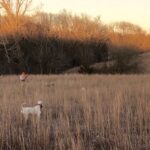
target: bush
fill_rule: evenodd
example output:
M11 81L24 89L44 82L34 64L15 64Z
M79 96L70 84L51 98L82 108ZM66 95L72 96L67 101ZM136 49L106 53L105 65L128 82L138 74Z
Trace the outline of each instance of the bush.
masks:
M81 70L81 72L87 73L91 73L93 71L88 67L92 64L106 60L107 60L108 56L106 55L108 54L107 43L104 42L106 41L83 40L85 41L79 40L71 40L54 37L52 37L26 38L20 37L17 44L19 45L13 49L9 50L9 56L11 61L8 63L3 45L2 45L1 49L2 55L1 54L0 66L3 65L5 69L5 70L1 67L0 70L1 75L5 72L6 74L10 74L19 73L24 70L30 73L35 74L47 74L52 73L56 74L61 73L68 69L76 67L83 66ZM15 41L13 45L13 39L11 40L7 43L12 43L12 48L15 43Z
M109 67L110 71L110 72L115 73L135 73L139 72L139 62L137 58L138 54L139 56L139 50L138 52L137 48L130 46L113 46L110 51L111 51L111 59L114 60L115 63L114 64L110 69Z

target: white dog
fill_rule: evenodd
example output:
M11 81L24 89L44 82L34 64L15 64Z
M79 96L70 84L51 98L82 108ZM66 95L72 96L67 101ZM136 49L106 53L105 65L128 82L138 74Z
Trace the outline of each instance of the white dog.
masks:
M36 116L36 117L39 122L41 115L42 110L43 104L42 106L43 102L42 101L38 101L36 105L32 106L26 106L24 102L24 104L22 104L21 112L23 115L25 119L25 121L27 121L29 117L29 115L33 115Z

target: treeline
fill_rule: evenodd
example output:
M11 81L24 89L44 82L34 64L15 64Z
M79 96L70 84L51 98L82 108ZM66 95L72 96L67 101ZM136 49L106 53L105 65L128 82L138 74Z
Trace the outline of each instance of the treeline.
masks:
M108 29L107 31L108 35L109 38L114 45L115 45L124 46L122 45L133 46L139 48L141 51L146 52L150 51L150 33L148 33L140 27L136 25L132 24L128 22L119 22L109 25L107 25Z
M14 43L7 45L8 55L10 56L6 57L6 52L4 47L1 47L0 64L1 73L3 74L8 73L19 73L22 71L26 71L32 73L40 74L57 73L61 73L68 69L78 66L83 66L88 69L89 66L94 63L103 61L107 61L108 57L108 48L106 43L102 41L89 40L87 41L74 40L62 39L54 37L45 38L41 37L43 38L39 38L29 39L23 38L18 42L19 46L15 45L14 47ZM8 49L11 48L11 50Z
M129 23L123 22L110 25L104 25L101 21L99 17L95 18L91 18L85 15L76 16L64 11L59 14L51 14L43 13L39 12L32 16L22 15L12 18L11 20L9 15L1 16L0 21L0 74L12 74L19 73L23 71L36 74L62 73L71 68L80 67L80 72L85 73L96 73L91 66L92 64L104 62L102 63L107 64L100 68L102 69L97 71L99 73L126 73L137 72L138 61L131 61L141 52L150 50L150 35L148 34L138 26ZM112 66L107 65L109 61L114 61Z

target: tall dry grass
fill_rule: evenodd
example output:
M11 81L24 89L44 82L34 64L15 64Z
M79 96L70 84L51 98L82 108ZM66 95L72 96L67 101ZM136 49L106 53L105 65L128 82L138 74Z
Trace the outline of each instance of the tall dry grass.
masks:
M51 149L62 150L108 150L112 149L131 150L150 150L150 75L118 75L114 76L110 75L106 76L102 75L101 76L97 75L90 76L86 75L62 75L58 76L52 75L54 76L30 76L26 82L20 82L17 76L1 76L0 79L0 150L47 150ZM36 124L32 118L26 123L24 122L23 117L20 112L21 105L24 101L31 104L40 99L44 100L43 114L40 123ZM56 86L51 86L52 81Z

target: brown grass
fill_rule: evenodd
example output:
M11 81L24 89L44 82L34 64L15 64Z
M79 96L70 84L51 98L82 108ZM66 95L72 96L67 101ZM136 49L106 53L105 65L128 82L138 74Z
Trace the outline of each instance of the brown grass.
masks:
M0 79L0 149L5 150L46 150L50 149L63 150L108 150L112 149L131 150L146 150L150 149L150 75L118 75L114 76L110 75L106 76L102 75L94 75L90 76L86 75L62 75L58 76L52 75L54 76L30 76L27 80L27 82L20 82L17 76L1 76ZM44 102L42 118L39 124L37 125L32 118L25 124L20 112L21 105L23 102L34 103L41 98ZM53 81L55 86L50 86Z

